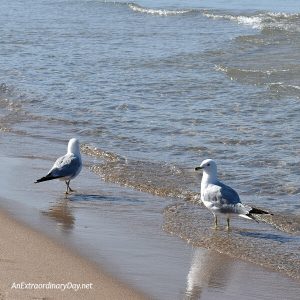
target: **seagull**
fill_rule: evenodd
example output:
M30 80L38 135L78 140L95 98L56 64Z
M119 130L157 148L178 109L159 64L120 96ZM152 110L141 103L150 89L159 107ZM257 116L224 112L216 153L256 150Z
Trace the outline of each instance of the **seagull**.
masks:
M201 199L204 205L213 213L214 217L215 229L218 225L217 215L226 215L227 219L227 228L229 231L230 223L230 218L235 215L248 219L256 220L254 214L268 214L273 215L268 212L263 210L244 205L241 202L238 194L235 190L218 180L217 173L217 166L215 162L211 159L207 159L202 162L200 166L195 168L195 171L203 170L203 174L201 184Z
M76 138L71 138L68 143L68 149L67 154L57 159L52 167L49 171L47 175L35 181L35 183L56 179L64 180L67 186L66 194L74 191L70 187L70 181L76 177L80 172L82 168L82 162L81 158L79 142Z

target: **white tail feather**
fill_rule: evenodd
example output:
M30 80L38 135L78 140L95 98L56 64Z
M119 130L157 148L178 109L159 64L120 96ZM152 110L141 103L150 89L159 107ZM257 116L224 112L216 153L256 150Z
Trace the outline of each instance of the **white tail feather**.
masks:
M253 220L257 222L258 222L256 218L252 215L251 214L247 215L243 214L239 214L240 217L247 219Z

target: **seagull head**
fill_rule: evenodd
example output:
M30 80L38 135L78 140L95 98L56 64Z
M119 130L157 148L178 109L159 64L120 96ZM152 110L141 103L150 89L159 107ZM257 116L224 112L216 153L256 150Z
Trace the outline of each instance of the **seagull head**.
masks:
M79 140L75 138L73 138L69 140L68 147L68 153L79 154L80 154L80 149Z
M217 177L217 166L214 160L210 159L203 160L199 167L196 167L195 169L196 171L201 170L208 175L210 175L214 177Z

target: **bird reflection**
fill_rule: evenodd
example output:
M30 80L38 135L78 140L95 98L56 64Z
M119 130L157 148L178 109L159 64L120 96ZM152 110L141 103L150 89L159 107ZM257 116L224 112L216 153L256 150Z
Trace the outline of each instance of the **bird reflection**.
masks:
M59 224L63 230L69 230L73 229L75 222L75 218L72 213L72 211L69 205L69 200L65 198L63 198L57 202L46 211L42 212L46 215L57 222L58 226Z
M197 248L193 255L191 267L189 272L187 276L187 283L186 294L185 299L201 299L201 295L204 289L211 287L217 288L224 287L230 276L232 262L230 259L215 252L208 250Z

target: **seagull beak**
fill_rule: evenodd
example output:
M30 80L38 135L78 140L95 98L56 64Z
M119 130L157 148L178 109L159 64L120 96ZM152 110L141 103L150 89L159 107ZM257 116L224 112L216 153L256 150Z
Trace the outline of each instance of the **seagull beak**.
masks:
M202 167L200 166L198 167L197 168L196 166L195 171L198 171L202 169Z

